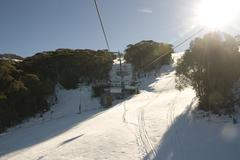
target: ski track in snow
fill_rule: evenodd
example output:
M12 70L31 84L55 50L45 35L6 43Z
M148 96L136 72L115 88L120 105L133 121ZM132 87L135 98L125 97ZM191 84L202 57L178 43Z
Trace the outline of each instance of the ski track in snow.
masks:
M167 116L168 118L167 117L168 124L168 128L170 128L174 122L175 118L175 102L177 98L179 93L176 93L175 97L171 104L169 105L169 109L167 113L168 114ZM185 160L184 155L184 153L182 149L183 145L181 142L180 136L179 135L177 127L176 129L175 127L172 139L173 143L171 143L177 146L178 146L178 152L181 153L182 159Z
M137 113L138 120L138 124L133 123L126 120L126 116L128 109L127 111L126 105L127 101L123 102L123 106L124 110L123 114L123 118L122 118L124 123L129 124L135 126L138 132L136 133L138 134L133 134L136 136L137 142L139 148L140 156L143 159L158 159L158 156L153 144L152 143L147 132L145 128L144 113L144 109L156 100L158 99L161 94L168 86L174 79L175 78L172 78L164 84L164 89L163 87L160 91L156 91L156 95L155 96L151 98L148 95L147 98L148 102L142 106L138 108L138 115ZM173 116L172 118L174 118Z
M144 112L144 108L145 108L151 104L151 103L155 103L153 102L158 99L161 94L168 86L174 79L175 78L171 78L168 82L164 84L165 87L159 91L157 91L157 94L155 98L149 101L145 106L140 108L138 114L138 121L139 131L142 143L143 144L146 151L144 160L145 159L158 159L158 155L156 150L155 149L154 145L153 145L145 128ZM172 113L172 122L174 118L174 110ZM168 108L173 108L171 107L170 107ZM174 106L173 104L172 106Z
M154 147L151 141L145 128L144 113L144 109L143 109L141 110L140 110L138 115L139 127L139 131L142 143L144 144L144 148L145 148L147 154L149 154L148 157L144 158L147 159L152 159L156 157L157 157L157 155Z

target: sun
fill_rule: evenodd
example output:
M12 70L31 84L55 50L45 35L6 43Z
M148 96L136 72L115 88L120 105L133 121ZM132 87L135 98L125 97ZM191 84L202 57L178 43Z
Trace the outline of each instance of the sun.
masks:
M202 0L198 6L196 10L197 18L198 18L197 21L202 25L209 28L216 29L220 29L225 26L230 25L236 21L239 14L240 6L240 0Z

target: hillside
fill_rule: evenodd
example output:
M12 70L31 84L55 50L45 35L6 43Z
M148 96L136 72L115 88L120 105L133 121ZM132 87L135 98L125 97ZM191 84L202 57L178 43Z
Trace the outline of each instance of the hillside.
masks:
M66 89L76 89L79 83L84 84L91 84L96 83L99 81L107 81L109 73L111 69L114 57L113 53L101 50L97 51L92 50L68 49L57 49L59 50L38 53L17 63L17 62L10 60L0 60L0 129L0 133L5 131L9 127L11 127L20 123L26 119L34 116L39 113L43 113L49 110L51 103L48 102L48 98L54 96L54 88L58 83Z
M4 53L6 54L0 54L0 59L10 59L15 60L22 61L24 58L18 55L9 53Z
M20 160L31 159L36 160L82 159L80 160L99 159L129 159L144 159L189 160L224 160L229 159L234 160L238 160L240 155L239 151L240 147L240 125L232 125L232 119L227 117L208 116L203 112L196 112L194 109L197 103L194 92L191 88L187 88L181 92L175 89L175 72L173 66L166 65L162 67L160 71L153 72L141 78L141 93L121 102L107 110L97 109L85 112L82 114L77 114L79 99L84 99L85 103L96 109L95 99L81 98L78 96L84 95L79 92L80 88L68 91L64 90L59 90L58 95L59 101L53 109L54 118L46 121L34 119L30 120L31 125L26 124L20 127L14 128L7 133L0 136L0 159ZM173 57L176 60L182 54L174 54ZM47 113L43 117L47 118L51 115ZM84 93L89 89L85 88Z

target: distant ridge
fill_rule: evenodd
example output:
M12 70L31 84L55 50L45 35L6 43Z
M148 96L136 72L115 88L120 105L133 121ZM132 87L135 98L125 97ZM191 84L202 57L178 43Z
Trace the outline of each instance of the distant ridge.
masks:
M0 59L5 59L18 60L23 60L24 58L18 55L10 53L6 53L4 54L0 54Z

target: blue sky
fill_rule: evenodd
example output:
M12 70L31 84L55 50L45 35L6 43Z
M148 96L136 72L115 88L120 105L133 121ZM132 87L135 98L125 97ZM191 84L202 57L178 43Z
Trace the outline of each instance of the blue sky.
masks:
M23 56L29 56L41 51L54 50L58 48L75 48L104 49L106 46L94 5L93 0L0 0L0 53L16 53ZM135 43L142 40L151 40L167 42L175 44L197 30L201 27L193 23L193 6L200 0L110 0L98 0L98 3L109 41L110 47L112 51L123 51L128 44ZM188 46L186 45L177 50L183 50Z

